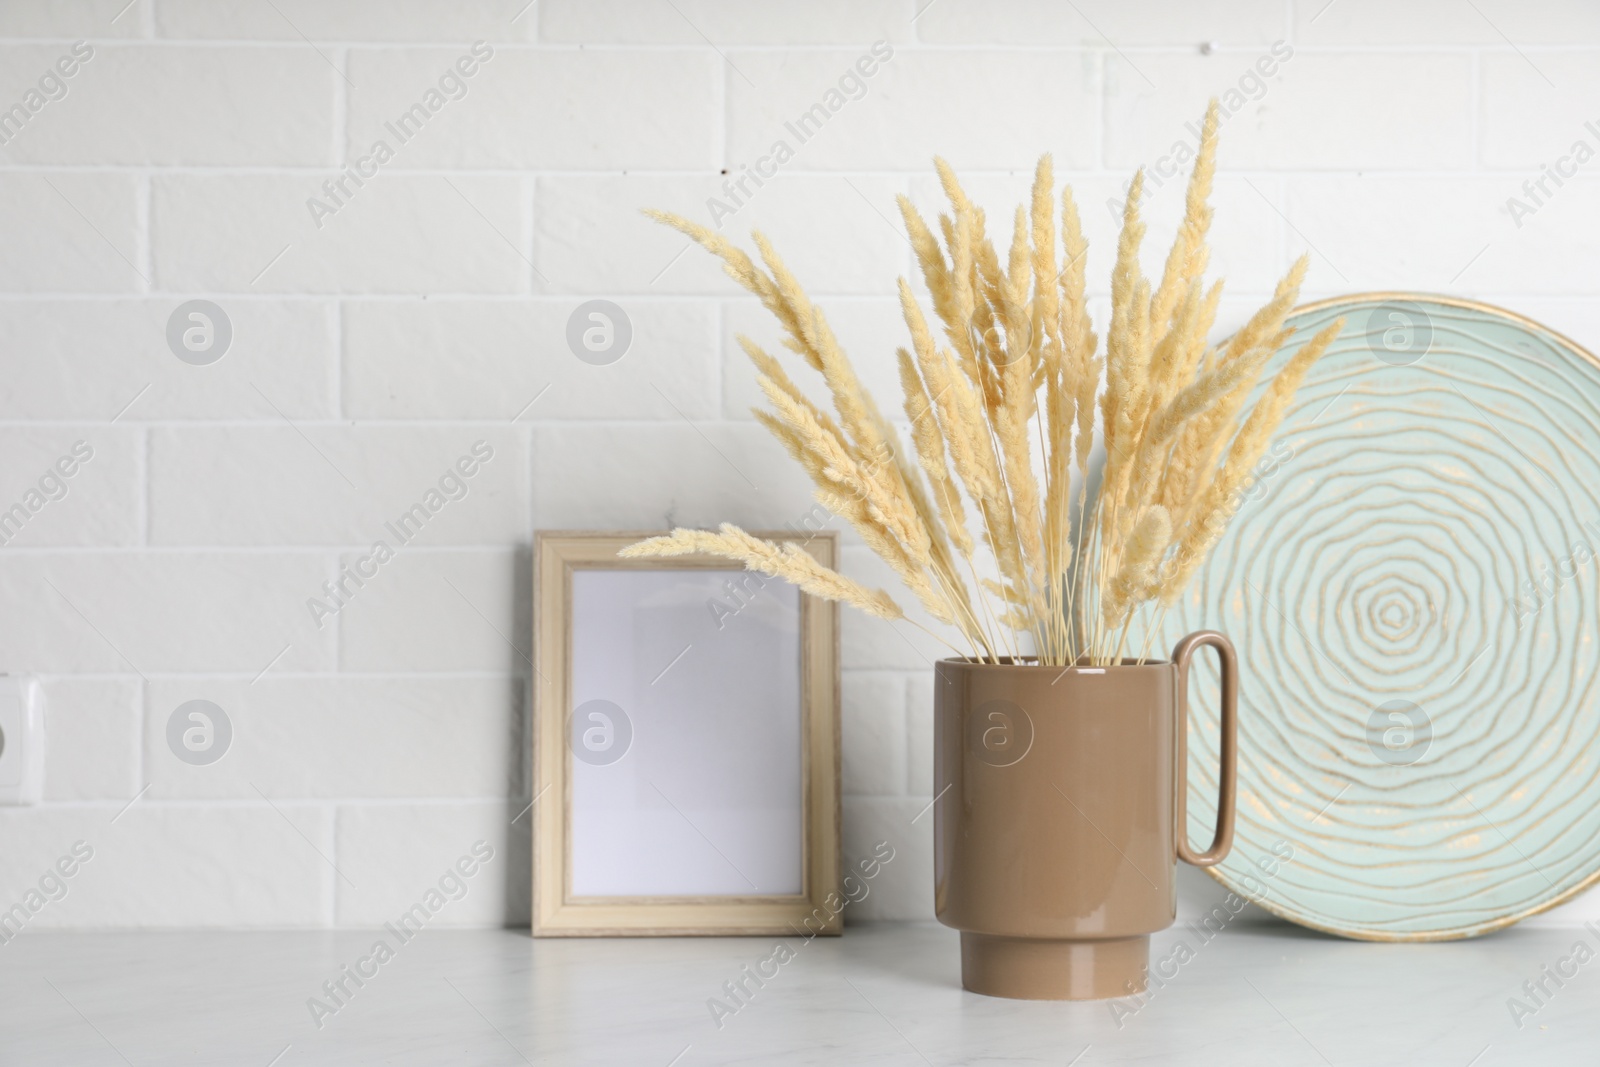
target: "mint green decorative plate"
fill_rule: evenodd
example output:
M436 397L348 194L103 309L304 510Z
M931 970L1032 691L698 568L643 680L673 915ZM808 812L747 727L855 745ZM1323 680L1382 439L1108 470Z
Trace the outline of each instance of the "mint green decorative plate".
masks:
M1343 315L1345 332L1311 372L1223 538L1163 627L1168 639L1207 626L1230 635L1239 652L1241 675L1237 838L1232 855L1212 872L1223 884L1293 922L1353 938L1415 942L1470 937L1501 928L1569 899L1600 877L1600 362L1569 340L1509 311L1439 296L1385 293L1347 297L1304 306L1289 320L1299 331L1269 373L1320 327ZM1191 693L1189 839L1209 840L1215 812L1218 736L1216 677L1197 667Z

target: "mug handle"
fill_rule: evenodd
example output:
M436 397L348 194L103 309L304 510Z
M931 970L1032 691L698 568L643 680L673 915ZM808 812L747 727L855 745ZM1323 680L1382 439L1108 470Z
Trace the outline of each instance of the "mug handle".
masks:
M1227 637L1217 631L1197 631L1181 639L1174 648L1171 659L1176 674L1175 695L1177 722L1175 751L1177 764L1176 835L1178 858L1199 867L1209 867L1221 862L1231 851L1234 828L1237 775L1237 715L1238 671L1235 650ZM1187 695L1190 660L1194 651L1203 645L1217 649L1221 665L1221 768L1216 827L1211 845L1205 852L1196 854L1187 841L1187 737L1188 715Z

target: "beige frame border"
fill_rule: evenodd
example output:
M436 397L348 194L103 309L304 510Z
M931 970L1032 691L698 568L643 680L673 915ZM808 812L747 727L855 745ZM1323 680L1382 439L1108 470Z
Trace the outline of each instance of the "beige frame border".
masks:
M737 568L737 563L714 556L621 559L619 549L658 532L540 531L535 537L533 579L535 679L532 735L534 780L532 934L536 937L591 936L751 935L842 932L842 917L824 905L840 886L840 763L838 605L801 594L802 768L802 893L794 896L721 896L582 898L570 894L571 756L565 743L566 709L570 704L571 573L576 569L649 570ZM755 536L800 546L825 566L836 567L837 535L829 531L801 538L787 532L757 532Z
M1333 925L1302 915L1274 901L1251 900L1270 914L1307 928L1353 940L1396 943L1442 942L1474 938L1501 930L1567 902L1600 883L1600 868L1580 882L1543 902L1497 919L1466 926L1411 933L1356 929ZM1429 302L1490 313L1545 334L1591 364L1600 367L1600 359L1574 340L1542 323L1518 312L1477 300L1424 292L1380 290L1323 298L1300 305L1290 311L1287 318L1352 303ZM1225 878L1219 866L1204 868L1206 874L1229 890L1240 891Z

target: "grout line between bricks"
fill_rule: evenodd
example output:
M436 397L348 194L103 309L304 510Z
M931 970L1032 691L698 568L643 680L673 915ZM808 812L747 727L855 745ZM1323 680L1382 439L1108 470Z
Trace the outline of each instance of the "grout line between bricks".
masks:
M139 809L195 810L226 809L271 811L274 807L326 810L330 808L361 807L387 808L402 807L480 807L501 806L509 808L518 799L506 796L368 797L319 797L275 796L268 801L242 796L197 796L152 798L147 794L139 800ZM128 806L127 797L55 800L34 806L34 810L43 807L62 810L115 811Z
M193 544L66 545L5 547L3 554L8 556L83 555L133 553L148 555L223 554L302 555L361 552L370 547L370 541L339 544L293 545L280 543L216 545ZM407 555L506 554L517 551L521 544L512 543L476 545L406 545Z
M515 682L525 677L527 672L498 669L454 669L394 671L341 671L330 668L322 671L300 671L272 670L269 681L420 682L436 681L454 683L464 681ZM143 676L144 680L163 682L209 681L222 683L237 682L250 685L261 672L175 671L150 671ZM141 677L128 672L91 672L79 670L66 672L38 671L40 675L56 680L117 681L137 681ZM883 673L895 673L886 669Z
M716 301L756 306L756 300L718 294L639 294L613 289L587 293L555 294L544 297L448 294L427 297L404 295L362 297L360 302L377 303L489 303L528 302L569 307L600 293L642 304L689 304ZM355 416L317 420L326 425L357 423L365 425L505 423L498 415L455 417L423 415L400 418L371 418ZM0 294L0 307L7 303L71 302L96 303L169 299L161 294L102 297L94 294ZM1554 301L1593 302L1592 290L1553 291L1538 289L1518 292L1487 288L1475 290L1481 297L1505 300L1533 299ZM316 295L259 297L242 294L198 292L196 296L216 300L239 300L247 302L328 302L326 297ZM896 303L892 294L886 293L810 294L817 303ZM256 416L240 419L170 418L158 420L131 420L185 426L230 425L240 421L281 422ZM85 424L97 421L89 415L77 418L0 418L0 424ZM1240 303L1271 297L1271 290L1238 288L1229 292L1224 301ZM1090 299L1107 300L1110 294L1092 289L1087 294ZM524 421L552 421L548 416Z
M337 166L326 164L184 164L156 165L140 162L73 163L69 162L21 163L0 163L0 173L34 174L148 174L152 177L277 177L300 180L338 174ZM384 176L418 178L542 178L576 182L596 178L643 180L690 179L711 182L705 167L603 168L528 166L384 167ZM1340 166L1223 166L1217 173L1218 182L1278 177L1343 178L1354 176L1418 179L1457 179L1479 175L1523 176L1528 166L1428 168L1424 167L1390 167L1376 160ZM788 170L781 175L783 182L800 184L840 179L898 181L921 178L933 195L937 192L931 167L919 159L902 167L876 167L857 170L819 167ZM1135 167L1149 161L1141 159L1133 162L1055 167L1056 182L1126 181ZM1018 160L1014 167L959 167L962 179L1008 179L1024 182L1031 177L1034 161ZM1600 184L1600 176L1579 174L1567 179L1582 184ZM1182 183L1172 183L1165 188L1180 188ZM1151 189L1152 198L1163 190Z
M1336 55L1468 54L1474 52L1514 55L1518 53L1579 53L1600 51L1600 38L1593 42L1517 42L1514 46L1488 37L1481 41L1455 44L1363 42L1295 45L1297 52ZM959 54L1051 53L1085 55L1114 55L1119 51L1131 55L1194 57L1197 42L1141 44L1119 43L1115 49L1103 44L998 42L965 44L908 40L891 42L897 53ZM0 37L0 46L67 46L85 38L98 49L257 50L296 51L307 47L304 39L148 38L102 38L91 35L49 37ZM529 42L492 40L496 53L681 53L716 56L715 50L699 43L566 42ZM311 37L309 43L322 48L376 50L393 53L430 52L469 47L474 40L437 38L421 42ZM823 43L734 44L724 50L737 54L853 54L870 41L867 34L858 40ZM1254 56L1274 42L1264 38L1258 41L1216 41L1212 55Z

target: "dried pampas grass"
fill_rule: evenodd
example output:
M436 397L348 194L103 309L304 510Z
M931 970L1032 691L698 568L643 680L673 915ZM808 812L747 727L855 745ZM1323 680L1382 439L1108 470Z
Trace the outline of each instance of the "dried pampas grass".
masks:
M679 529L668 535L648 539L625 548L619 554L625 558L701 554L721 556L745 563L748 569L785 580L816 596L849 604L877 617L892 620L904 619L904 612L885 591L868 589L822 565L802 549L792 544L776 544L753 536L730 524L723 524L718 532Z
M717 255L730 277L759 298L787 333L784 344L821 375L833 402L831 415L802 394L775 357L741 336L771 409L755 414L813 478L818 502L850 523L938 622L954 627L976 659L1035 654L1043 664L1118 663L1139 620L1148 639L1225 527L1303 377L1343 327L1337 322L1305 343L1244 411L1267 363L1292 335L1283 323L1297 300L1307 261L1297 261L1266 305L1223 345L1209 344L1222 284L1205 285L1218 118L1215 101L1207 111L1177 236L1155 283L1141 273L1143 172L1129 185L1111 279L1111 316L1102 357L1085 307L1086 245L1070 188L1056 202L1050 157L1041 158L1028 199L1011 218L1011 244L1003 257L988 236L986 220L942 159L934 163L951 210L931 227L904 196L898 204L941 331L936 334L906 279L899 280L900 301L911 344L896 354L911 442L907 449L863 387L826 321L764 236L754 235L760 264L714 231L676 215L648 212ZM894 600L819 564L800 548L761 540L725 524L716 532L679 529L627 548L625 556L718 555L888 620L906 618ZM1088 498L1094 444L1105 449L1098 495Z

